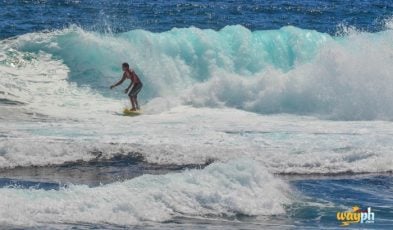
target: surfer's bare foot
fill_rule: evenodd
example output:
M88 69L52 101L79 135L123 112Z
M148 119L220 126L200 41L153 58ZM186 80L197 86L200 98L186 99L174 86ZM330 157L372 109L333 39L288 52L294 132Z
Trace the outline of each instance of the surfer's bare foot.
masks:
M129 110L131 111L138 111L134 108L133 108L131 109Z

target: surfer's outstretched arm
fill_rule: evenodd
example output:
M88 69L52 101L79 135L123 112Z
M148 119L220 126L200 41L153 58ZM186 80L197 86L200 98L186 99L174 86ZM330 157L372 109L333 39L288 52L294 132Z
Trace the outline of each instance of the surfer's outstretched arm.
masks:
M126 79L125 73L120 81L119 81L115 84L110 86L110 89L112 89L117 86L122 84Z

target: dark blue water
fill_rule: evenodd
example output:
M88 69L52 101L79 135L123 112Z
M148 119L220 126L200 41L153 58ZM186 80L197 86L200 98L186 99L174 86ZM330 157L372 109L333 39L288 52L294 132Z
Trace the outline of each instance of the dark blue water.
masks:
M156 1L105 1L85 0L81 1L73 0L48 1L32 0L27 1L15 0L1 0L0 5L0 38L3 38L30 32L63 28L71 24L75 24L89 30L112 32L123 32L138 28L157 32L166 31L176 27L181 28L193 26L200 28L220 29L228 25L242 25L252 30L278 29L284 26L291 25L302 28L317 30L321 32L335 33L340 24L354 26L360 30L373 31L381 30L385 20L392 16L393 1L383 0L363 0L355 1L333 0L324 1L320 0L299 0L291 1L287 0L219 1L166 1L162 0Z
M358 204L363 209L370 207L377 215L375 224L360 224L350 225L351 228L356 228L389 229L393 224L391 205L393 194L391 189L393 184L393 177L386 175L368 176L332 178L305 179L293 181L293 185L304 195L310 198L308 201L310 205L294 205L288 213L295 219L305 226L312 227L321 227L325 228L328 226L332 228L337 228L336 212L347 211L339 206L351 207ZM311 203L318 204L324 204L327 206L321 207L315 206ZM332 207L328 204L336 204Z

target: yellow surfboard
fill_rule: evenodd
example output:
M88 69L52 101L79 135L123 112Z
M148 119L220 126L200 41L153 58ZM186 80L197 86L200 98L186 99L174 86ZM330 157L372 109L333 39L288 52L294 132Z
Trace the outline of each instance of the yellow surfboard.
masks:
M125 108L123 111L123 115L126 116L137 116L142 114L142 111L140 110L135 111L131 111L130 109Z

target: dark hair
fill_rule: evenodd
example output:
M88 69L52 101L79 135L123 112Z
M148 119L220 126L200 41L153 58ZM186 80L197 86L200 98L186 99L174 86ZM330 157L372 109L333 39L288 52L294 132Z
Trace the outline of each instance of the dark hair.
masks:
M129 68L129 64L127 63L123 63L122 66L123 67Z

